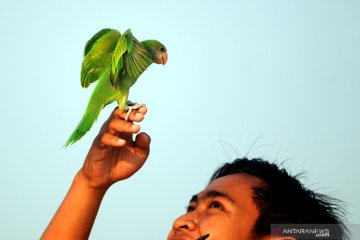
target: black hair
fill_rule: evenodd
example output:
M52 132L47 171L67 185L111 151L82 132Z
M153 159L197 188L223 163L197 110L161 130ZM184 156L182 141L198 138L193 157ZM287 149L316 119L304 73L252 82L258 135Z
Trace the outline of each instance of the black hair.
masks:
M284 168L280 168L274 163L270 163L260 158L250 159L242 158L236 159L230 163L226 163L216 170L210 179L210 183L218 178L232 174L243 173L254 176L260 179L264 182L263 186L259 186L253 187L253 200L259 210L259 215L253 227L253 235L257 237L267 236L271 234L271 224L336 224L339 239L348 239L348 232L343 222L345 219L345 212L342 207L343 202L339 200L329 196L315 192L306 188L298 179L301 174L293 176L288 173Z

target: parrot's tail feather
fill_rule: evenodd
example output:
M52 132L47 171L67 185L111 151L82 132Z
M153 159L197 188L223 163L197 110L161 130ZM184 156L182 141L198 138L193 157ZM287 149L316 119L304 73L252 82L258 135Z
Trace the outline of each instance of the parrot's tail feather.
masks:
M90 129L94 123L97 119L100 113L101 109L100 107L98 110L94 111L86 111L78 125L69 138L63 146L63 148L65 148L73 144L82 138Z

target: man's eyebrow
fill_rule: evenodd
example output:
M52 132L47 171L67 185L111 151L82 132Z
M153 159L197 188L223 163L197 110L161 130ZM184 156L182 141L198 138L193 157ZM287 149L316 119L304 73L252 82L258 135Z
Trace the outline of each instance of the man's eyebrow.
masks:
M233 203L235 202L232 197L228 194L226 193L213 190L209 191L206 191L202 198L204 199L209 198L220 197L224 198ZM189 202L193 202L197 203L199 200L199 196L197 195L193 195Z
M193 202L197 203L198 201L198 195L193 195L189 202L191 202L189 203Z
M205 193L205 198L207 198L222 197L228 200L233 203L235 202L232 197L228 194L224 192L221 192L213 190L211 191L209 191Z

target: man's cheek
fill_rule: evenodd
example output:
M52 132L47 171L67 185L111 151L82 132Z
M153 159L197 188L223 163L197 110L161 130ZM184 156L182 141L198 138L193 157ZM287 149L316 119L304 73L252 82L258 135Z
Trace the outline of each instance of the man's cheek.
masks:
M223 226L223 225L221 222L221 220L219 220L209 221L210 219L206 220L208 221L204 221L200 222L199 227L199 231L201 235L202 236L206 234L207 234L211 235L206 239L213 240L226 240L224 233L228 232L227 231L227 225Z

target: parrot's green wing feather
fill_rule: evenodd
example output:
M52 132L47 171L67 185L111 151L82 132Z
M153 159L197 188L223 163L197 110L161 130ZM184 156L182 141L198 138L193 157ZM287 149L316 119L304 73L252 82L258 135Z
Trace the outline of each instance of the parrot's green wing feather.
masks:
M112 29L103 29L97 33L86 43L85 50L85 57L82 64L81 75L81 86L85 88L89 86L92 83L99 79L100 76L105 69L110 66L113 52L120 37L120 32L116 30Z
M153 61L150 55L137 39L134 38L131 46L129 46L128 53L125 57L125 68L128 73L130 76L139 77L145 70Z
M106 29L103 29L96 33L91 39L87 41L84 51L84 57L85 57L92 47L96 41L102 37L102 36L111 31L112 30L108 28L104 28Z
M129 28L120 38L117 44L112 57L110 73L110 79L113 86L119 86L117 81L121 81L118 77L120 72L124 71L132 77L137 78L141 75L144 70L153 62L151 56L136 38L132 34Z

